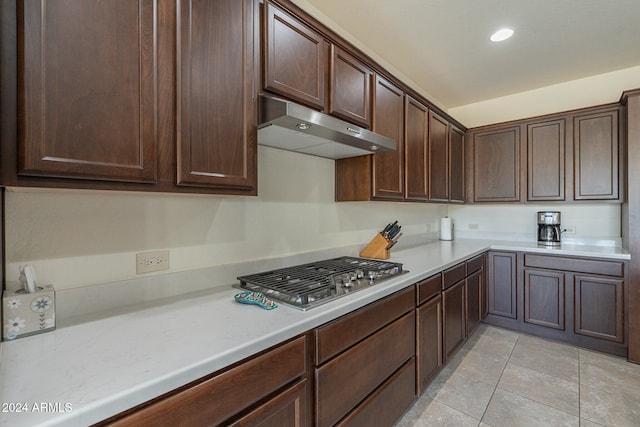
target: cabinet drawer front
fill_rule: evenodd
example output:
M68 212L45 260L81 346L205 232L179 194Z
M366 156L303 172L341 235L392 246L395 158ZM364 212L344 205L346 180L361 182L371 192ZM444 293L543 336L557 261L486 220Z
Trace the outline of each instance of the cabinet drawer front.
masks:
M586 273L603 275L620 277L624 276L624 262L609 261L586 259L571 258L555 256L549 256L529 254L525 254L525 259L524 263L526 267L532 267L558 270L582 273Z
M469 275L474 272L481 269L483 266L483 261L484 257L483 255L479 255L471 259L466 262L466 274Z
M316 420L318 427L333 425L351 411L354 407L388 378L395 371L409 359L415 355L415 309L385 328L316 370Z
M417 305L420 305L428 300L435 295L440 292L442 284L442 275L443 274L439 273L422 281L417 284Z
M442 289L446 289L458 282L466 277L466 265L464 262L459 264L444 271L443 276L443 285Z
M340 318L315 330L316 348L316 365L319 365L390 323L415 307L415 298L414 289L410 287L388 297L382 301L371 304L353 313Z
M363 426L361 427L394 425L413 402L416 396L415 391L415 359L412 358L357 408L347 417L340 422L337 426Z
M306 370L305 361L305 337L300 337L201 383L187 388L143 408L117 421L112 425L121 426L178 425L217 425L294 380L304 375Z

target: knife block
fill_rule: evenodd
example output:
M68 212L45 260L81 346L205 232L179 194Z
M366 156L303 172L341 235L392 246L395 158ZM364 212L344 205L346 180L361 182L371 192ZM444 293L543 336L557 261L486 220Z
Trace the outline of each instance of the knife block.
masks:
M386 248L392 243L389 241L378 232L375 237L361 250L359 255L362 257L369 258L381 259L385 260L390 258L390 251Z

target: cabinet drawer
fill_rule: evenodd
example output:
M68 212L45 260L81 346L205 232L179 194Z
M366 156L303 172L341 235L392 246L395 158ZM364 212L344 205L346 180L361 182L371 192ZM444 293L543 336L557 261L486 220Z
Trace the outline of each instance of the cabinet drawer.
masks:
M483 261L484 257L482 254L471 259L466 262L466 274L469 275L474 272L481 269L483 266Z
M360 402L388 378L408 360L415 355L415 310L412 311L354 347L336 357L321 367L316 369L316 424L321 427L333 425L347 414Z
M177 425L217 425L294 380L304 375L306 370L306 353L305 337L300 337L200 383L189 387L151 404L109 425L122 426Z
M443 272L443 281L442 288L443 290L448 288L466 277L466 265L464 262L448 269Z
M525 258L524 263L526 267L531 267L560 270L564 271L622 277L624 276L624 263L622 262L587 259L572 258L556 256L549 256L530 254L525 254Z
M437 273L437 274L426 279L422 281L417 284L417 305L420 305L428 300L435 295L440 292L442 284L442 273Z
M393 294L379 302L372 303L353 313L349 314L315 330L316 348L316 365L320 365L332 357L345 350L401 316L405 313L415 308L415 290L411 287Z
M360 405L347 417L340 422L337 426L360 426L364 427L375 426L390 426L400 419L402 415L409 407L415 399L415 359L412 358Z

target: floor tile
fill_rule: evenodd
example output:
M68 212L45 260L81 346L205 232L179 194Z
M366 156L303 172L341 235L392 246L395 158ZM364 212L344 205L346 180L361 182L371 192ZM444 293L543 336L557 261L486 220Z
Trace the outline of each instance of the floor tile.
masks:
M519 339L510 357L509 362L513 364L567 380L568 381L578 382L579 366L579 352L577 348L524 335L522 335Z
M471 350L480 351L495 355L501 355L505 357L509 357L518 339L519 334L514 332L492 327L488 327L484 325L480 325L477 331L472 335L464 346L465 349L471 351Z
M482 418L494 390L494 386L475 379L453 373L451 376L443 376L436 379L433 384L428 387L424 395L431 399L436 400L479 420Z
M510 363L508 363L499 382L498 387L504 390L511 392L570 414L579 416L579 387L577 382L568 381Z
M640 423L640 395L637 391L634 395L624 397L620 395L613 394L581 384L580 391L580 416L585 419L604 425L637 427Z
M521 396L497 388L490 402L482 421L494 427L535 427L552 426L554 427L565 426L579 427L579 418L556 409L531 400Z
M396 427L431 427L435 426L450 427L477 427L480 421L437 401L423 398L417 401L413 408L396 424Z
M599 390L618 395L625 396L631 396L638 395L640 388L640 365L629 363L623 358L604 354L586 350L580 350L580 384Z
M508 358L500 355L488 354L480 351L461 349L450 362L447 367L457 374L469 377L493 385L497 385L498 381L507 362Z
M580 427L603 427L603 425L598 423L593 422L589 420L582 418L580 418Z

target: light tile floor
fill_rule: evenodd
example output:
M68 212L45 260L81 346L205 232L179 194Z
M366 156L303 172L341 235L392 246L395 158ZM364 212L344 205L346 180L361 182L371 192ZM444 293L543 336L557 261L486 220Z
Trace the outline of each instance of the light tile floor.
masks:
M397 424L396 427L424 426L480 427L603 426L640 426L640 365L629 363L624 359L483 324L432 382L422 396Z

